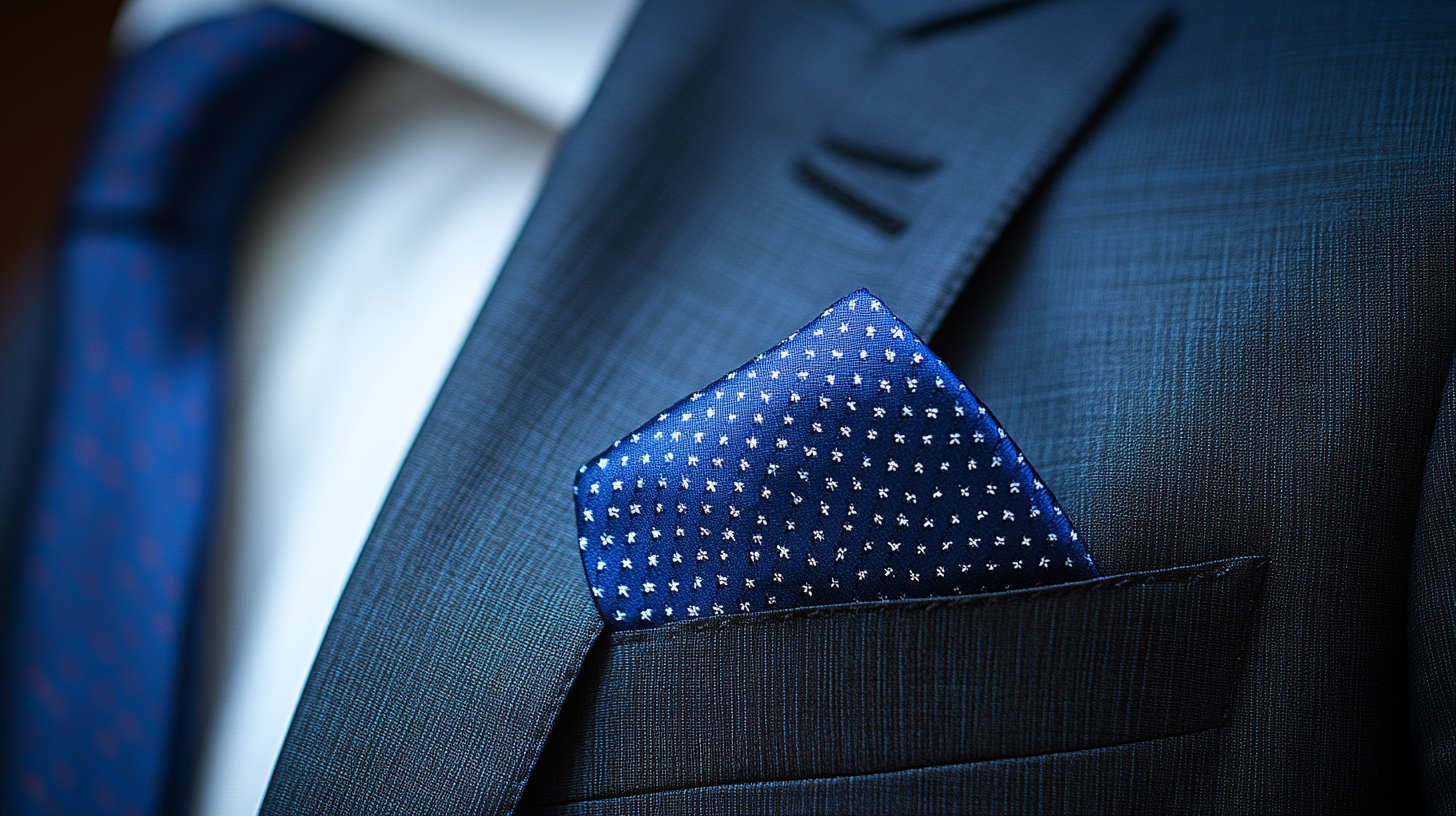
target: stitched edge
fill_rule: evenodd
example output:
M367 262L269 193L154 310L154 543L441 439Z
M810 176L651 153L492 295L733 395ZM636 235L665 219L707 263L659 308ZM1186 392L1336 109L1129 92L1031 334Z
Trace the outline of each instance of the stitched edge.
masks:
M552 693L546 715L539 720L530 731L528 739L535 747L522 756L508 789L512 792L511 811L517 808L526 792L546 744L563 710L567 697L584 669L588 655L600 640L604 625L593 606L591 624L597 631L589 638L585 639L585 645L570 663L572 670L562 673L557 679L557 685Z
M1015 214L1020 211L1035 188L1095 122L1099 113L1116 100L1123 90L1121 83L1142 68L1141 63L1153 53L1171 27L1174 17L1170 9L1149 1L1141 11L1146 19L1125 34L1107 59L1081 88L1086 104L1076 108L1061 121L1034 157L1025 163L1025 171L1014 182L985 223L987 227L980 233L972 236L966 251L956 262L961 268L946 278L925 317L925 325L932 336L947 315L979 264Z
M1273 559L1262 556L1252 568L1255 584L1250 593L1248 607L1244 613L1248 622L1238 651L1234 660L1233 679L1228 689L1227 696L1219 722L1219 726L1226 726L1231 717L1235 700L1238 695L1241 684L1247 681L1244 673L1246 660L1253 649L1260 623L1259 612L1263 599L1267 568Z
M964 768L985 764L1059 757L1074 754L1197 736L1225 728L1225 724L1221 722L1205 727L1152 737L1043 753L1010 755L967 761L959 761L919 765L902 768L823 776L813 776L777 779L746 780L669 788L662 788L605 797L564 800L547 804L542 813L564 813L582 805L607 805L612 803L674 794L748 787L816 783L894 775L941 769Z
M891 775L943 768L968 767L981 764L1058 756L1198 735L1228 727L1246 659L1253 649L1253 641L1258 624L1257 610L1263 596L1262 587L1271 559L1265 556L1248 556L1200 565L1116 576L1073 584L1003 593L994 597L976 596L913 602L888 602L877 609L865 609L863 605L840 607L839 613L876 614L917 611L943 606L984 606L1033 595L1038 599L1100 590L1104 588L1134 588L1162 584L1191 584L1205 579L1222 577L1242 568L1254 582L1244 616L1247 623L1241 640L1242 644L1234 660L1233 679L1218 717L1212 724L1172 733L1100 744L1091 744L1063 750L989 757L973 760L954 761L825 776L740 780L643 790L611 796L561 800L547 804L545 812L564 812L581 805L603 804L668 794L762 785L808 783ZM762 613L763 618L773 615L773 621L761 619L752 623L776 623L788 618L834 617L828 614L805 614L816 610L793 609L782 613ZM711 627L696 625L695 630L745 625L740 621L725 618L700 623L718 625ZM644 635L659 635L667 628L682 630L688 626L675 625L645 632L620 633L624 635L638 635L632 640L649 640ZM947 602L971 601L963 605Z
M961 267L944 280L924 319L928 335L933 335L992 246L1035 189L1074 146L1079 137L1095 125L1098 115L1121 95L1123 81L1137 73L1171 28L1175 18L1171 10L1150 0L1141 12L1148 18L1125 35L1098 70L1090 74L1080 96L1087 103L1076 108L1061 121L1033 158L1025 163L1025 171L1014 181L985 222L985 229L972 236L966 250L956 262Z
M1209 563L1108 577L1073 583L996 593L906 601L890 601L805 607L790 610L734 615L674 623L648 630L615 632L607 640L613 646L661 642L730 629L781 625L800 620L871 615L912 614L946 608L970 609L1014 602L1029 602L1072 595L1163 584L1189 584L1208 579L1221 577L1241 568L1251 571L1262 571L1270 560L1265 556L1246 556Z

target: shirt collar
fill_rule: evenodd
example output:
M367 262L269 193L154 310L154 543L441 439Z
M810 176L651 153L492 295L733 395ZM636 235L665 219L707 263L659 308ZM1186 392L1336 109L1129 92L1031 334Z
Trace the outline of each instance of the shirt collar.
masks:
M346 32L387 52L418 62L464 83L559 131L571 125L585 108L640 0L275 0L280 5ZM130 0L117 24L117 43L124 51L141 47L196 19L255 5L255 0Z

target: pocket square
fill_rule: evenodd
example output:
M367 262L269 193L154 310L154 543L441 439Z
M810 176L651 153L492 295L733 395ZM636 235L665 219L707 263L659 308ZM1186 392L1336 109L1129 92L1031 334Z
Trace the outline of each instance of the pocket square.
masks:
M641 629L699 617L854 602L976 594L1097 578L1098 573L1071 523L1012 439L940 359L875 296L862 289L841 299L785 341L664 411L580 468L575 485L580 547L588 583L609 629Z

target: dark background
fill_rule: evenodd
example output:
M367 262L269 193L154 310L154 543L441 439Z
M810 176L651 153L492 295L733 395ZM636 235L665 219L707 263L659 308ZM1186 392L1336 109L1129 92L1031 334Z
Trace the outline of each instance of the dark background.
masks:
M24 254L35 245L51 219L72 171L79 138L83 133L108 64L110 31L122 0L3 0L0 4L0 106L5 122L0 129L0 161L4 161L0 185L0 329L8 322L8 308L20 283Z

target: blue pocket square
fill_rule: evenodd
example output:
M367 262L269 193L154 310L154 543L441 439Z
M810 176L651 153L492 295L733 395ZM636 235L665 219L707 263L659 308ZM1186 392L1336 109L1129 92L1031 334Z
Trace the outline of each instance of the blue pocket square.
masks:
M575 487L580 546L589 586L610 629L640 629L697 617L864 601L985 593L1096 578L1098 573L1069 520L1005 431L937 356L875 296L862 289L838 301L808 325L759 357L672 406L580 468Z

